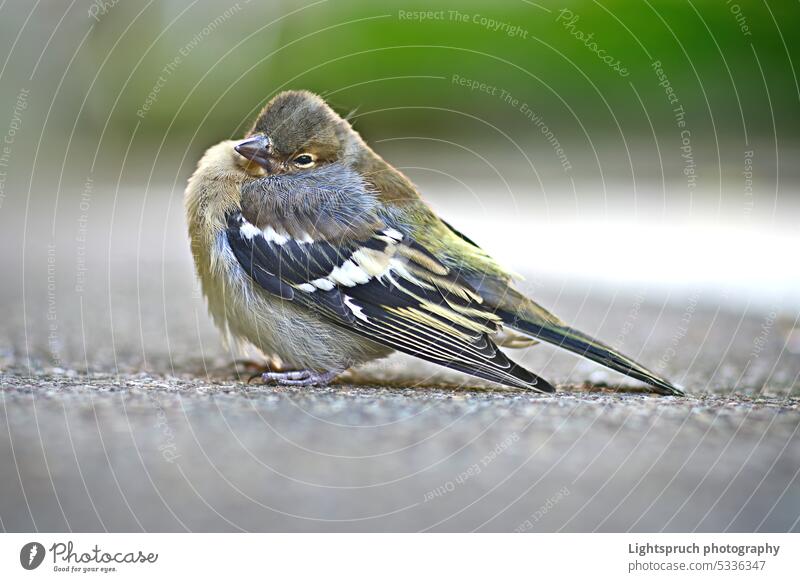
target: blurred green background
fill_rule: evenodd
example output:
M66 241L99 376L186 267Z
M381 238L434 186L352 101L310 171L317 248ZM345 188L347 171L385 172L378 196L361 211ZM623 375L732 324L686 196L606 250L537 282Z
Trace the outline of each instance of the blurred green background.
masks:
M662 138L666 148L680 140L672 107L652 65L658 60L684 110L699 163L715 164L718 144L724 154L752 142L796 140L800 126L798 81L790 64L800 62L796 30L800 9L797 2L725 1L529 2L522 0L485 2L341 1L258 2L93 0L69 4L13 2L3 8L0 35L6 60L3 77L3 110L9 113L19 88L31 87L30 106L50 114L45 127L50 141L65 134L127 144L133 136L132 152L162 144L201 147L224 137L242 134L266 99L283 88L306 88L326 95L341 112L358 111L357 124L369 140L403 133L449 138L478 131L471 114L495 126L517 141L535 141L531 125L519 111L523 103L540 116L568 153L583 150L588 138L611 141ZM629 74L624 77L605 64L585 42L590 33L597 49L622 64ZM495 95L453 82L454 75L495 88ZM519 103L516 107L501 98L503 90ZM485 125L481 131L495 139L499 135ZM26 124L41 125L42 119L29 119Z
M432 205L514 269L616 284L626 278L647 282L705 282L725 294L727 282L751 292L780 288L781 297L797 294L800 274L784 267L783 251L798 244L796 224L800 211L800 90L795 67L800 61L800 3L755 0L679 1L406 1L291 0L282 2L78 0L70 3L7 1L0 6L0 131L12 140L0 161L0 213L6 242L19 245L19 229L75 239L76 223L89 220L86 237L102 248L113 243L120 256L149 256L187 261L181 199L185 182L205 148L223 139L243 136L268 98L287 88L320 92L341 114L347 114L368 142L415 181ZM561 242L532 260L528 255L531 236ZM597 261L586 248L611 256L624 250L630 262ZM91 189L89 218L81 207Z

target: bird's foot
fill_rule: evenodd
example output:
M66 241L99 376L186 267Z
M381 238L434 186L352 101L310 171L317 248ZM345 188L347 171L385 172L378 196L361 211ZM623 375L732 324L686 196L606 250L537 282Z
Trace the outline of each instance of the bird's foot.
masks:
M324 372L317 372L310 370L283 371L282 372L268 371L261 374L262 379L267 383L275 383L286 386L308 386L315 385L324 386L328 384L341 372L337 370Z

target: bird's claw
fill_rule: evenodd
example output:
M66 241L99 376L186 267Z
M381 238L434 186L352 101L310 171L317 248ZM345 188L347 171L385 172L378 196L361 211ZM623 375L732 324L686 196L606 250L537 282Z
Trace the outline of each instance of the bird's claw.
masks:
M310 370L296 370L294 371L276 372L268 371L261 374L262 379L267 383L275 383L279 385L290 386L306 386L317 385L324 386L330 383L339 373L338 371L317 372Z

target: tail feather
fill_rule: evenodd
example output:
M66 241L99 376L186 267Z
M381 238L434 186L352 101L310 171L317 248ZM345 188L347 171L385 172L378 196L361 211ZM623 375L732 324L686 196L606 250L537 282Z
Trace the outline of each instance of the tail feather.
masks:
M555 388L545 380L519 365L514 362L509 360L511 366L501 374L494 370L462 365L453 361L448 361L436 362L452 369L508 386L515 386L520 388L529 389L545 393L555 393Z
M506 324L520 332L530 335L578 354L618 372L649 384L662 394L679 396L684 394L683 390L657 374L651 371L599 341L578 330L565 326L537 324L507 312L498 312Z

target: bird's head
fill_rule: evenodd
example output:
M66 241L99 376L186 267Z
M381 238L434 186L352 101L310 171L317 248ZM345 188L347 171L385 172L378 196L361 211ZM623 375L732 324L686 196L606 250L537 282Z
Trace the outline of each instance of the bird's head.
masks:
M347 163L353 161L366 146L347 121L343 119L318 96L306 91L287 91L276 95L263 109L247 139L237 145L235 149L242 156L258 164L269 174L280 174L306 171L330 163L338 161Z

